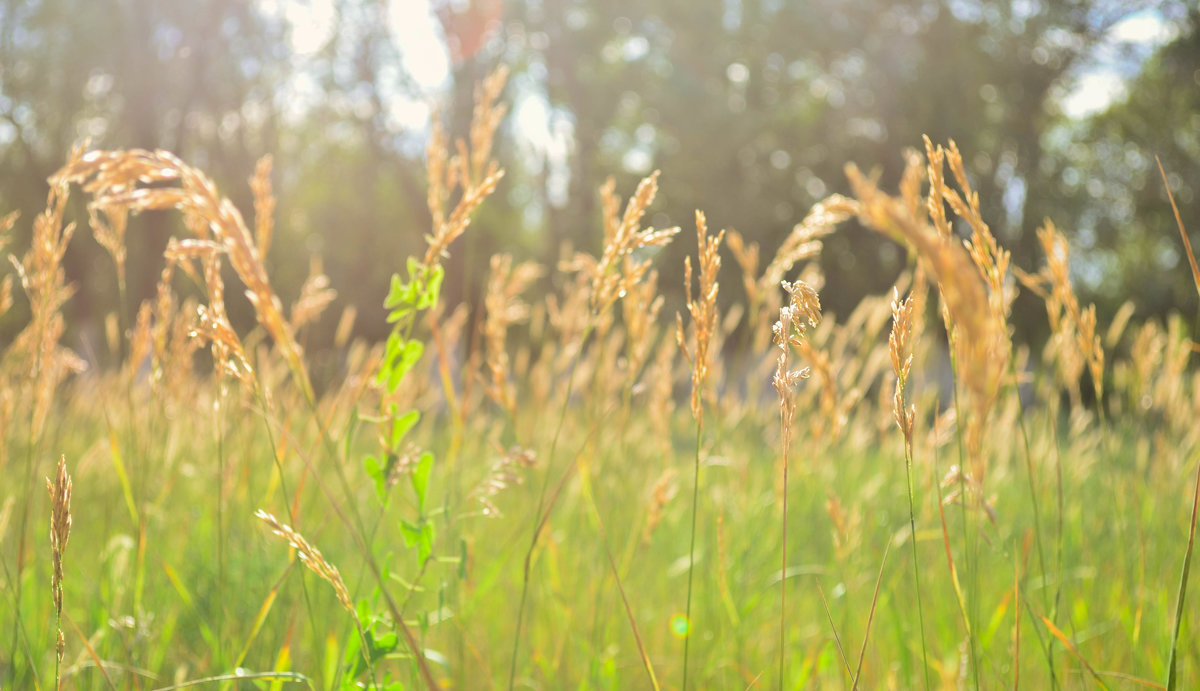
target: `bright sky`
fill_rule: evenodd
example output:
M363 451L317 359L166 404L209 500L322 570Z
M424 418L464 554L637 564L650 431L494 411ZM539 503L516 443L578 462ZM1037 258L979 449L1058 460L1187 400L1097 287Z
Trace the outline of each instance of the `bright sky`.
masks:
M1106 39L1096 52L1096 66L1080 76L1074 88L1063 98L1062 107L1065 114L1073 118L1081 118L1103 110L1110 104L1123 98L1126 94L1125 81L1128 76L1120 68L1118 55L1120 51L1132 48L1151 49L1174 38L1178 30L1176 26L1165 21L1157 11L1146 10L1130 16L1112 27L1107 34Z
M435 87L443 84L449 76L449 60L429 0L391 0L388 4L391 29L404 53L404 67L422 86ZM292 48L300 56L310 56L330 38L334 27L334 0L268 0L262 4L267 12L282 12L292 26Z

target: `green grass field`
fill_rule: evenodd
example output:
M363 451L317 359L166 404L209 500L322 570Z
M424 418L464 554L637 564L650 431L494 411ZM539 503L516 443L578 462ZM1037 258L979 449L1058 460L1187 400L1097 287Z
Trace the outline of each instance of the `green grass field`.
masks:
M1052 267L1017 284L958 179L927 176L958 151L931 147L894 198L862 180L825 215L798 225L791 253L763 266L735 239L720 247L726 267L695 255L696 309L679 320L688 358L680 353L673 316L659 309L651 266L655 246L692 237L641 229L654 184L644 182L627 205L607 188L604 252L542 277L538 270L495 260L481 322L439 305L443 252L470 242L469 216L501 180L488 155L500 112L495 81L484 92L463 160L438 130L430 147L432 228L429 253L399 267L388 301L396 330L388 345L338 341L335 351L306 359L297 345L328 301L319 280L287 311L269 285L269 189L256 184L256 222L245 223L194 168L139 152L77 153L53 184L94 204L91 231L119 246L128 213L180 208L191 232L167 253L174 272L140 314L113 315L107 352L83 356L121 364L71 375L75 357L61 345L61 305L70 298L54 249L66 243L61 207L33 220L35 244L13 286L17 304L28 300L30 325L6 350L0 371L0 557L0 685L4 688L207 688L697 688L1191 688L1200 678L1196 599L1184 590L1196 490L1197 380L1184 323L1096 324ZM799 275L819 291L818 238L850 215L909 244L914 268L899 279L897 295L916 294L903 405L915 405L909 476L903 432L893 419L892 294L869 299L842 320L826 317L782 349L772 344L772 323L790 330L780 278ZM1044 353L1013 349L1005 321L1010 292L1030 284L1044 292L1055 335ZM60 457L72 479L69 538L61 551L50 546L52 500L44 488ZM225 282L230 294L250 291L260 326L239 336L224 315ZM791 369L812 368L783 394L795 409L785 436L773 377L784 350ZM751 301L717 313L704 280L745 281ZM938 207L959 216L973 252L939 231ZM254 514L262 509L295 530L291 545ZM62 557L62 613L56 607L51 576ZM1103 390L1090 373L1099 351Z

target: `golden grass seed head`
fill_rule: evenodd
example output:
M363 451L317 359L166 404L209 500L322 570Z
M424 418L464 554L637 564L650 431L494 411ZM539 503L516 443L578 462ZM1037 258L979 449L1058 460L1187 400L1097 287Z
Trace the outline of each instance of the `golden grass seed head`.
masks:
M273 515L260 509L254 515L268 525L274 534L286 540L291 547L295 549L302 563L313 572L332 586L340 604L357 619L357 613L344 583L337 568L326 560L320 551L305 539L303 535L281 522Z
M63 608L63 591L62 584L64 579L63 558L70 534L72 523L71 508L72 480L66 469L65 456L60 456L54 481L45 479L51 502L50 544L51 542L53 568L51 582L54 607L60 621ZM62 661L65 651L65 639L60 627L57 632L56 651L58 662Z
M276 203L271 184L272 156L266 155L258 160L254 173L250 180L250 185L254 199L255 221L255 245L260 256L266 257L270 247L273 231L274 214Z

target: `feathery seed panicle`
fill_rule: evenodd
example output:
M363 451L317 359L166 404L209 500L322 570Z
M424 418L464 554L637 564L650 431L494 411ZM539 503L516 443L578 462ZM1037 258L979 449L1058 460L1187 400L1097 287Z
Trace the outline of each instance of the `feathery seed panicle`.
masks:
M1078 404L1080 399L1079 380L1086 363L1098 396L1102 396L1103 386L1104 352L1100 337L1097 332L1095 305L1082 309L1071 284L1070 275L1069 244L1050 219L1045 219L1036 233L1048 263L1036 274L1028 274L1016 268L1015 273L1021 283L1044 300L1052 335L1047 345L1047 358L1055 362L1059 383L1070 391L1073 403Z
M689 350L682 318L677 312L676 340L682 353L692 367L692 386L691 405L693 416L702 427L703 421L702 401L704 385L709 369L709 348L716 329L717 313L716 299L719 288L717 277L721 261L718 250L726 232L722 230L713 238L709 238L705 214L697 209L695 213L697 231L700 271L698 295L694 297L692 290L692 268L690 257L685 257L685 275L686 305L692 320L694 335L694 348Z
M209 298L209 305L197 308L196 321L189 333L189 337L210 343L216 371L221 374L227 374L238 380L245 386L253 390L255 383L253 372L241 342L229 321L225 308L224 297L224 287L221 271L220 252L211 252L204 259L205 283Z
M4 315L11 307L13 302L12 293L12 274L7 274L0 282L0 316ZM3 252L8 242L12 230L19 216L19 212L12 212L0 219L0 252Z
M271 155L265 155L257 162L254 174L250 180L250 185L254 198L255 220L255 244L260 257L267 257L273 233L273 225L276 202L273 192L270 176L272 168L272 159Z
M676 473L673 468L667 468L662 473L654 485L651 492L651 499L642 536L642 545L650 545L653 535L663 516L666 505L674 498L677 488L675 483Z
M626 331L626 364L627 382L630 387L634 386L645 364L654 341L658 315L664 303L664 299L657 291L658 272L654 270L646 271L644 280L637 282L636 260L626 256L624 264L624 283L621 291L623 295L621 299L623 321Z
M319 550L308 542L301 534L281 522L273 515L260 509L254 515L268 525L274 534L283 538L296 550L301 562L313 572L332 586L341 605L357 619L357 613L337 567L327 562Z
M133 150L123 151L93 151L75 158L50 178L56 184L79 183L93 199L92 204L104 209L127 209L135 213L147 210L177 209L183 213L185 224L200 240L212 239L223 247L235 271L246 288L246 295L254 308L260 325L270 334L306 395L312 398L312 389L301 351L283 314L282 304L271 287L260 253L240 213L230 200L219 195L215 185L204 173L188 165L172 154L164 151ZM265 210L268 206L260 202L259 206Z
M32 438L39 438L58 386L68 375L86 370L86 364L71 351L59 344L66 326L60 310L75 290L67 285L62 260L75 228L74 224L63 225L63 217L69 194L69 186L52 178L45 208L34 221L30 248L23 258L10 257L30 304L31 320L12 342L9 352L24 360L33 394ZM78 160L81 149L72 150L70 161Z
M72 522L70 506L72 487L72 480L66 469L65 456L60 456L54 481L46 479L47 488L51 501L51 517L50 538L53 565L52 580L52 595L57 618L59 622L56 641L57 663L61 664L65 651L65 641L61 628L61 620L63 604L63 557L70 533Z
M470 148L464 140L458 139L454 145L456 153L450 157L450 141L439 119L435 114L426 153L426 165L429 183L427 202L433 221L433 232L426 237L428 247L422 263L428 270L440 264L450 246L467 228L476 209L496 188L505 171L490 157L495 134L508 108L497 102L508 76L507 68L501 65L476 88L475 102L469 134ZM460 196L454 208L447 214L446 208L450 197L460 189Z
M938 284L951 331L958 372L971 395L970 402L971 413L967 422L967 443L970 454L980 467L977 476L982 477L981 446L986 417L998 393L1011 350L1003 307L1006 299L989 294L989 284L975 260L962 243L949 234L941 203L929 202L928 208L934 227L910 215L909 206L901 199L893 198L880 191L874 181L867 178L853 164L849 164L845 171L858 199L860 219L865 225L914 248ZM931 182L930 200L934 198L938 186ZM931 164L930 176L938 175L938 166Z
M518 446L513 446L507 450L499 449L500 458L493 464L489 474L467 495L476 499L480 504L484 515L490 517L499 517L501 512L493 501L503 490L511 486L521 484L523 480L521 471L535 466L537 462L535 452Z
M89 221L95 239L112 257L116 266L118 276L123 280L125 273L127 250L125 239L128 217L128 209L124 207L107 207L92 205L88 207Z
M335 331L334 340L334 344L338 349L345 347L349 341L357 318L357 308L353 305L347 305L343 311Z
M641 228L640 223L646 211L657 195L659 170L640 181L634 196L628 200L624 214L618 219L619 199L615 193L615 181L610 177L601 189L601 201L604 229L604 247L599 259L578 252L566 266L567 270L579 272L589 280L591 287L589 301L591 315L604 315L620 295L622 287L640 282L650 267L649 261L636 261L626 264L625 259L641 248L666 246L679 231L678 227L659 230L652 228Z
M304 326L317 320L327 307L336 299L337 291L330 287L330 279L324 274L320 255L314 255L310 260L310 267L309 276L301 288L300 295L292 306L291 311L290 325L294 334Z
M513 267L511 254L501 254L491 257L487 291L485 297L485 313L484 336L489 379L485 386L485 391L490 398L511 414L515 412L516 402L510 378L510 362L507 350L507 331L510 326L529 318L529 305L520 299L520 295L535 281L543 275L544 269L535 262L527 261Z
M905 406L904 392L909 376L913 359L912 350L912 328L914 301L911 295L901 302L896 291L891 302L893 323L889 338L889 353L896 380L893 402L893 416L898 426L904 434L906 446L911 456L913 441L916 409L914 405Z
M731 228L728 232L727 244L743 273L743 287L745 291L751 319L753 321L762 303L763 291L757 273L760 260L760 249L758 243L751 243L747 244L743 236L737 231Z
M806 367L796 370L790 369L790 350L799 344L810 326L816 326L821 317L819 298L815 290L803 281L790 282L782 281L781 285L788 295L787 304L780 308L779 318L773 327L774 342L780 351L773 383L780 399L781 420L783 425L785 455L788 447L795 411L795 397L794 388L801 380L810 377L810 369Z

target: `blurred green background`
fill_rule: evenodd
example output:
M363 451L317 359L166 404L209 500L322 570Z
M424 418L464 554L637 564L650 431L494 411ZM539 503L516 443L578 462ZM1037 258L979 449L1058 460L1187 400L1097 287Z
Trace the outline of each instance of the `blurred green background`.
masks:
M446 294L451 302L479 297L493 251L554 263L564 242L595 251L602 241L596 189L611 174L626 195L642 175L662 168L662 190L650 222L691 228L692 209L705 209L711 227L735 227L770 256L815 200L845 189L844 163L879 169L885 188L894 188L903 165L902 149L954 138L963 150L994 231L1020 267L1034 271L1042 262L1034 230L1048 216L1073 240L1073 269L1084 300L1098 302L1101 325L1128 298L1145 318L1176 310L1195 314L1194 290L1153 156L1161 156L1187 226L1200 230L1200 9L1190 2L1129 2L1118 0L707 0L269 0L0 0L0 211L21 210L15 251L28 244L30 223L45 202L46 178L63 163L72 144L89 137L93 148L167 148L208 172L249 218L253 212L247 180L259 156L273 154L278 227L267 266L285 303L297 294L312 255L321 254L342 306L357 306L359 335L377 339L386 333L381 304L387 279L422 242L427 230L422 155L430 114L436 106L454 133L464 133L474 83L501 61L512 66L499 154L509 174L453 255ZM851 225L826 243L826 310L844 314L866 294L884 290L904 265L903 249ZM117 306L115 269L89 233L78 234L66 258L68 276L80 289L65 308L81 353L103 361L102 318ZM175 219L163 214L137 218L130 231L129 301L150 297ZM666 249L658 263L670 310L682 300L682 258L691 241ZM1015 340L1035 344L1044 339L1044 313L1032 302L1014 309ZM26 321L21 297L0 326L2 342ZM740 278L724 278L721 300L740 300ZM232 314L251 324L250 308L231 295ZM82 200L75 200L73 216L85 220ZM332 325L341 312L337 305L324 316Z

